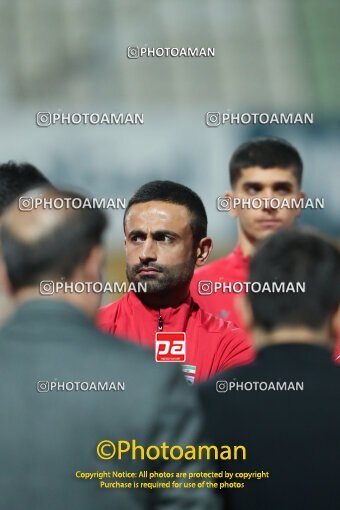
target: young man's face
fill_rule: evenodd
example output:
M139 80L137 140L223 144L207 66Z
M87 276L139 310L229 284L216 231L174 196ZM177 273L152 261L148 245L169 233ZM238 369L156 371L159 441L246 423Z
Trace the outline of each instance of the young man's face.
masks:
M297 179L291 169L276 168L264 169L260 167L249 167L241 171L241 176L236 183L231 196L246 199L270 199L274 198L280 200L284 198L289 200L293 198L297 200L304 197L303 193L299 191L299 187ZM232 211L232 215L239 218L240 228L243 233L250 239L255 241L260 240L280 229L293 225L296 219L301 214L301 208L276 208L277 200L273 202L275 204L274 208L270 206L269 200L261 202L261 208L242 208L238 207ZM260 202L255 201L256 205Z
M145 203L135 204L128 211L125 222L125 243L127 263L127 276L129 281L134 283L143 282L148 282L148 292L159 292L173 288L183 284L189 284L195 267L195 253L193 249L193 235L190 223L191 217L189 210L185 206L159 201L151 201Z

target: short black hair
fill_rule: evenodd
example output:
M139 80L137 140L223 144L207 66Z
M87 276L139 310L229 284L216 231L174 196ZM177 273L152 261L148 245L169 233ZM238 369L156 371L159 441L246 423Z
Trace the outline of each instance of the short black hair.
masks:
M161 201L185 206L191 214L192 218L191 225L194 244L197 245L202 238L207 236L207 216L205 208L201 199L193 190L181 184L166 180L155 180L145 184L138 189L129 201L124 216L124 227L127 213L130 208L135 204L144 203L151 201Z
M13 161L9 161L0 165L0 214L2 214L5 208L9 205L22 194L33 188L37 187L46 186L50 184L47 178L34 166L28 163L17 163Z
M106 215L97 207L80 207L79 204L84 204L85 197L76 193L51 189L42 194L48 198L77 199L77 208L55 211L61 216L56 226L52 227L37 238L33 240L22 239L16 232L16 227L4 218L0 231L0 239L3 257L7 268L8 275L13 291L17 291L25 287L37 285L43 280L59 280L63 278L68 279L74 271L86 258L93 247L101 244L103 234L107 224ZM32 214L31 210L23 214Z
M250 264L250 281L264 283L281 282L290 283L305 282L305 292L248 293L254 316L255 323L265 330L270 331L277 327L294 326L304 326L313 329L320 329L337 309L340 301L340 254L339 247L312 230L294 227L277 232L265 240L253 257Z
M230 183L233 188L241 175L242 169L258 166L264 169L272 168L276 167L284 169L291 169L296 177L300 187L302 181L303 163L301 158L298 152L290 143L283 139L271 137L259 138L248 141L239 146L232 155L229 165Z

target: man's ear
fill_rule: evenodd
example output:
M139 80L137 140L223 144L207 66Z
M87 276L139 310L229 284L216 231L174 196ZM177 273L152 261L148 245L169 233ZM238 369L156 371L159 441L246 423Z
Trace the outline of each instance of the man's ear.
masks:
M298 193L298 198L297 196L298 202L301 198L302 199L304 200L306 198L306 194L304 192L300 191ZM296 218L300 216L302 211L301 207L300 206L298 209L297 207L296 214Z
M209 237L205 237L201 239L197 248L196 255L196 267L200 267L204 265L208 258L210 254L213 247L213 242L211 238Z
M235 219L238 215L238 209L233 207L233 205L235 197L235 192L231 190L224 193L224 206L225 210L229 212L230 215Z
M104 249L101 245L97 245L91 249L83 265L84 273L85 277L90 281L100 281L101 279L102 268L103 268L105 254Z
M246 330L251 331L254 327L254 318L250 303L248 297L245 295L240 295L236 297L235 301L235 305L240 315L241 319L241 320Z
M9 279L7 268L3 260L0 260L0 283L1 285L4 289L6 294L10 296L14 295L13 294L13 291L12 286Z

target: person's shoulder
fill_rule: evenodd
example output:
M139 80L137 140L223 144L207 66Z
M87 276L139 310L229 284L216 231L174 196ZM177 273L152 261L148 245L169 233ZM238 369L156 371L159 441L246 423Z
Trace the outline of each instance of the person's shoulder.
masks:
M232 261L234 256L232 251L226 256L222 257L211 262L206 265L201 267L196 270L193 276L193 280L198 281L196 280L208 279L214 276L218 273L218 274L229 265Z
M124 296L115 301L104 306L99 309L97 313L96 320L97 325L104 331L109 331L112 324L116 317L121 311L121 310L125 308L127 301L127 295Z
M234 323L218 317L211 313L204 310L198 306L197 313L197 319L200 325L205 331L209 333L213 333L217 334L221 338L232 335L244 334L242 329L240 328Z

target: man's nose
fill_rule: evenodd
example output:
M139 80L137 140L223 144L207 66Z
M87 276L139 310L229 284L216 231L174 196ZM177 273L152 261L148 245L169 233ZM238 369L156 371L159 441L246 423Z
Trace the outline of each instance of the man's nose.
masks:
M151 260L157 260L156 242L154 240L150 239L146 239L144 243L143 244L142 249L139 256L141 262L143 262Z
M271 188L265 188L261 194L261 198L269 200L275 197L276 195L275 191Z
M275 192L275 191L270 188L271 189L265 189L262 194L261 192L262 205L262 209L265 210L273 210L276 208L275 207L271 201L272 201L274 198L276 203L278 197L277 196Z

